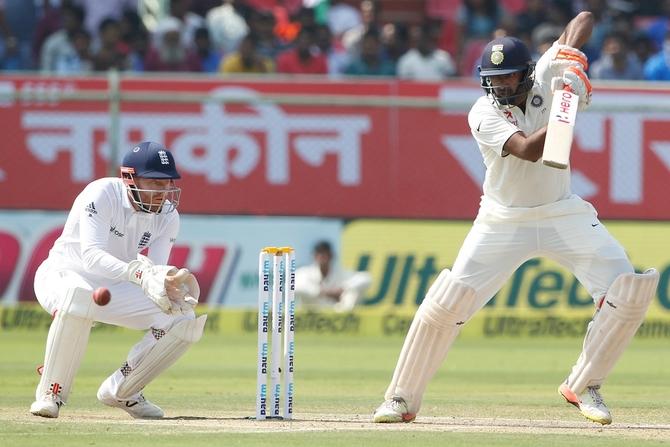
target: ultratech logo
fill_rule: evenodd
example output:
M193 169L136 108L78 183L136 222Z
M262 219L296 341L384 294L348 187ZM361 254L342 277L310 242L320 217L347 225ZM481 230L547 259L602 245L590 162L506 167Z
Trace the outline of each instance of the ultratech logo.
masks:
M117 229L116 231L116 226L111 226L109 231L114 235L121 238L125 236L125 234L120 232Z

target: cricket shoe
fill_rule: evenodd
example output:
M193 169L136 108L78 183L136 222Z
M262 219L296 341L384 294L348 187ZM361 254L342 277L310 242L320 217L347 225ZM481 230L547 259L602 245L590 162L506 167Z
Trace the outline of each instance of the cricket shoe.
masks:
M164 413L161 408L147 400L146 399L141 392L137 394L129 399L122 400L114 397L101 387L98 391L97 397L99 401L107 406L121 408L130 414L133 418L140 419L159 419L164 417Z
M416 418L416 414L408 412L408 407L404 399L399 397L394 397L385 401L374 411L373 422L378 423L388 423L411 422Z
M30 412L34 415L49 418L57 418L59 415L59 410L63 403L59 397L49 394L44 399L33 402L30 408Z
M582 394L578 395L571 390L565 382L559 388L559 392L565 399L569 403L577 407L584 416L591 421L605 425L611 424L612 420L612 416L603 399L599 391L600 386L594 386L588 387Z

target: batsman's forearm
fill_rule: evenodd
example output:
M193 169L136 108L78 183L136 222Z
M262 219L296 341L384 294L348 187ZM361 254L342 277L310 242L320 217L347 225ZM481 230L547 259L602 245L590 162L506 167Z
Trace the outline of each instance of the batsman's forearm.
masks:
M594 24L593 14L587 11L583 11L576 16L569 22L561 36L559 38L558 43L567 45L574 48L581 48L590 39Z
M508 140L503 147L504 152L512 155L527 161L536 162L542 157L547 128L545 127L527 136L520 131L512 135Z
M542 158L546 135L547 128L546 126L541 129L526 137L527 153L532 157L528 159L530 159L533 161L537 161Z

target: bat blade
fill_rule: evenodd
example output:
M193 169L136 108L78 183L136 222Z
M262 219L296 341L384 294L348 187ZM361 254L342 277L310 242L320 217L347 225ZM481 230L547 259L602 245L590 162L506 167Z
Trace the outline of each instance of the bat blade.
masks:
M554 93L547 130L543 152L543 163L548 166L560 169L566 169L569 164L570 153L572 144L579 97L568 89L563 90L558 90Z

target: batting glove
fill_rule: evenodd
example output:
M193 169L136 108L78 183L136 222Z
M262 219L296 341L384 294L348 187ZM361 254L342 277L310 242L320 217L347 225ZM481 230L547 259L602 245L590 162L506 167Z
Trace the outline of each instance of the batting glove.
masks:
M568 89L579 97L578 110L581 111L586 109L591 104L592 87L588 77L584 71L576 67L568 67L564 72L562 77L553 77L551 83L551 88L552 92L557 90Z
M577 49L566 45L556 44L556 51L549 63L549 68L556 72L560 72L570 67L576 67L580 68L584 71L588 70L588 61L587 57L584 53Z

